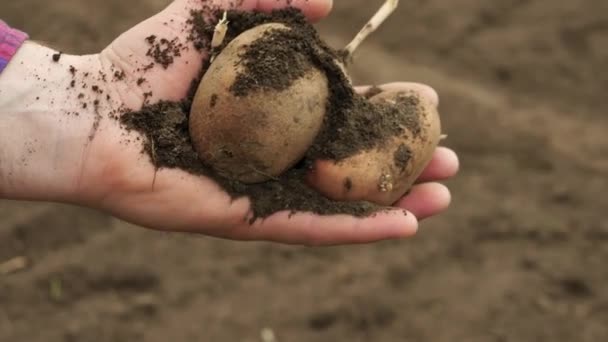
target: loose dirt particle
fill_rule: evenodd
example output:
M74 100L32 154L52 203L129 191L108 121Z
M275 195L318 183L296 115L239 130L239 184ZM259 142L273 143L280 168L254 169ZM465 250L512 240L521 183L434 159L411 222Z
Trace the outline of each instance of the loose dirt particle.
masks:
M126 76L125 72L123 71L115 71L114 74L114 80L121 81L122 79L123 81Z

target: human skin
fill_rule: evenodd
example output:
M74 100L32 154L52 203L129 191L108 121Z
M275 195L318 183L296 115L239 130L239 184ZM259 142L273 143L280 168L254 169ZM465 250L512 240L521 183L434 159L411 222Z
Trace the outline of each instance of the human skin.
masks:
M209 178L193 175L177 169L155 169L149 158L141 153L141 144L135 143L140 133L125 131L110 115L121 111L141 109L145 101L178 100L184 98L192 80L199 72L206 54L193 48L186 50L166 69L156 66L142 75L141 66L151 63L145 38L153 32L160 37L180 36L191 9L201 8L203 3L229 8L231 1L175 0L163 11L126 32L100 53L81 56L63 54L56 63L51 57L56 51L28 40L19 50L0 78L0 198L20 200L62 202L97 209L134 224L156 230L197 233L212 237L243 241L265 241L312 246L368 243L410 237L417 232L420 220L439 214L450 205L450 194L447 188L437 182L454 176L458 169L458 158L453 151L440 146L414 189L396 204L394 209L369 218L357 218L345 215L325 216L301 213L291 216L285 211L250 225L244 218L248 216L250 204L247 198L234 200ZM290 4L301 9L314 22L324 17L331 11L331 0L293 0ZM428 86L412 83L392 83L382 87L388 89L415 90L438 106L437 94ZM244 0L238 7L245 10L267 10L286 6L286 1L268 0ZM86 90L72 88L70 67L75 68L78 85L87 84ZM113 78L115 71L124 72L124 77ZM139 85L138 79L143 76L147 80ZM109 75L105 81L101 79L100 74Z

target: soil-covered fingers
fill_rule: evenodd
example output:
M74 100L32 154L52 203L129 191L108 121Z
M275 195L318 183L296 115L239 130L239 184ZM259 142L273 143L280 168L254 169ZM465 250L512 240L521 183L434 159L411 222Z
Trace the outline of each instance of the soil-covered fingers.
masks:
M252 226L242 226L236 231L232 231L238 238L244 240L277 242L285 244L311 246L327 246L372 243L387 240L403 239L415 235L418 228L418 222L414 214L398 209L377 213L369 218L357 218L345 215L327 216L321 216L305 213L299 213L294 215L284 212L276 214L264 220L259 220Z
M441 213L447 209L451 202L451 194L447 187L438 183L427 183L414 186L409 194L401 199L396 205L396 206L412 212L419 220L422 220Z
M269 11L275 9L291 6L299 9L312 21L317 21L327 16L331 10L333 5L333 0L257 0L257 9L264 11Z
M332 8L333 4L333 0L177 0L172 4L177 8L188 11L192 9L207 9L211 10L218 9L236 9L249 11L252 10L269 11L289 7L299 8L311 21L317 21L328 15Z

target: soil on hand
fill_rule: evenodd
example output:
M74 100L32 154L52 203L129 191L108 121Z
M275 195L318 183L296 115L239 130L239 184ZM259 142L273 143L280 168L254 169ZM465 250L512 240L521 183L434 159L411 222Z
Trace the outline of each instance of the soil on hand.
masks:
M250 198L254 218L263 218L280 211L301 211L319 214L349 214L357 216L366 216L384 208L365 202L333 202L308 187L304 179L308 165L317 158L339 161L364 150L372 149L386 142L392 137L402 135L405 128L414 133L419 131L419 100L414 96L399 97L396 105L385 103L370 103L364 95L356 94L341 66L340 52L333 49L321 40L313 26L308 23L302 13L294 8L267 13L228 11L229 30L222 47L244 31L264 23L275 22L286 24L290 30L270 30L248 47L240 57L244 71L239 74L230 89L235 96L242 97L261 92L270 94L286 89L296 80L304 76L311 67L316 67L326 75L329 81L329 96L322 130L305 158L294 168L277 178L261 184L247 185L218 175L198 159L190 138L188 126L191 105L198 81L193 81L188 97L179 102L163 102L146 106L141 110L124 114L120 120L127 128L139 131L146 137L144 150L157 167L179 168L193 173L211 177L234 197L246 196ZM191 12L191 35L201 42L210 40L214 23L203 20L197 12ZM220 49L213 53L222 53Z

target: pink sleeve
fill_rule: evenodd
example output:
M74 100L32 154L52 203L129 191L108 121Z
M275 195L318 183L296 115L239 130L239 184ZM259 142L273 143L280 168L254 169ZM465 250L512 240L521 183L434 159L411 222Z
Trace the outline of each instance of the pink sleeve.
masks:
M28 35L25 33L11 28L4 22L0 19L0 73L2 72L24 41L28 39Z

